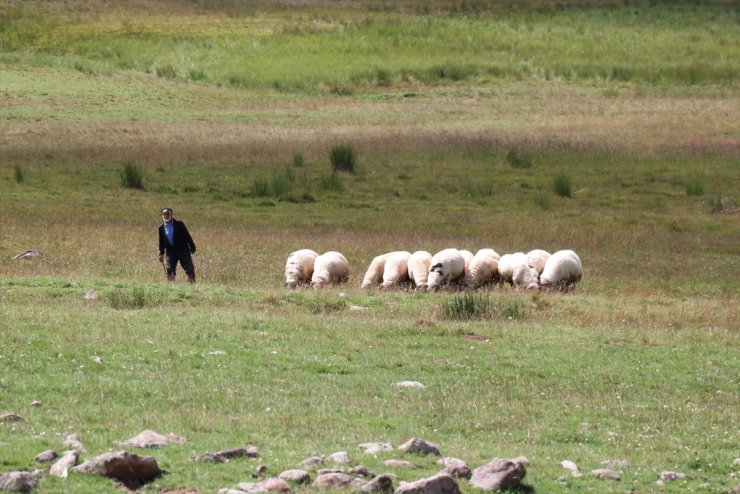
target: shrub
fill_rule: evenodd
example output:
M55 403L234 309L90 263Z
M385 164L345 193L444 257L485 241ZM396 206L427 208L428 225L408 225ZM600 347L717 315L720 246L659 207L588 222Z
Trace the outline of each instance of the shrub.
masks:
M25 178L23 170L18 164L14 168L14 176L15 180L18 184L23 182Z
M541 208L541 209L546 211L551 209L551 205L549 197L544 194L541 193L536 196L534 200L535 204Z
M128 288L116 288L111 291L107 299L112 308L119 310L132 309L140 309L149 306L155 306L161 304L164 298L162 292L158 291L151 291L139 286L135 286Z
M293 157L293 161L292 163L293 167L298 168L302 168L304 165L304 158L302 153L295 153Z
M705 187L703 181L697 178L693 178L685 183L685 188L687 196L702 196L705 191Z
M163 66L157 66L155 69L155 73L158 77L162 78L166 78L173 79L177 78L177 71L173 65L165 65Z
M130 161L124 164L121 174L121 182L123 187L141 190L144 190L144 173L142 167Z
M572 197L572 187L570 178L564 171L554 178L554 189L557 195L561 197L565 197L569 198Z
M356 154L353 148L349 145L340 145L332 148L330 155L330 157L332 168L335 172L339 171L351 173L354 173L356 162Z
M524 301L520 296L516 295L506 298L494 299L488 294L464 293L464 294L451 297L444 301L442 305L442 318L449 320L491 319L495 318L508 319L522 319L526 314L527 309Z
M531 168L533 163L531 155L525 151L516 149L512 149L506 154L506 159L512 168L522 169Z
M336 171L329 175L323 175L320 177L319 186L320 190L325 191L329 191L340 192L344 190L344 185L340 177Z

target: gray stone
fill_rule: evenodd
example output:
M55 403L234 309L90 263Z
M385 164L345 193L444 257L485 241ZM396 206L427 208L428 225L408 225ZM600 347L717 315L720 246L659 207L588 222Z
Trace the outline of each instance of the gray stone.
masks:
M160 448L165 447L172 442L180 444L184 443L186 440L182 437L172 433L165 435L160 434L150 430L145 430L136 436L120 443L119 444L126 446L130 446L138 448Z
M268 490L261 486L257 483L251 483L243 482L238 484L239 489L243 492L247 494L263 494L268 492Z
M59 458L59 454L53 450L47 450L41 453L40 453L35 457L35 461L39 463L48 463L55 460Z
M443 472L448 474L457 479L461 478L465 478L467 479L471 477L472 473L471 469L465 464L465 462L459 459L450 457L446 457L436 462L444 467Z
M360 475L366 478L373 478L377 475L376 474L369 470L366 466L362 465L357 465L351 469L350 473L354 475Z
M447 474L441 473L427 478L423 478L416 481L402 484L394 492L394 494L461 494L459 486L454 478Z
M367 454L376 454L384 452L393 450L392 444L384 443L363 443L358 446L358 448L363 450Z
M425 440L417 438L413 438L398 448L408 454L420 454L441 456L439 448L434 444Z
M590 472L597 477L616 481L620 481L621 477L619 473L613 470L609 469L597 469Z
M291 469L283 472L278 475L278 478L290 482L294 482L300 484L304 484L310 482L310 476L308 472L304 470L296 469Z
M504 489L518 487L526 474L526 470L523 464L509 460L496 459L489 463L474 469L470 480L470 484L475 487L488 491L500 489Z
M217 491L217 494L250 494L245 491L237 489L227 488L222 488Z
M256 485L263 488L268 491L273 492L290 492L292 489L290 485L284 480L279 478L273 477L260 482Z
M569 460L565 460L561 461L561 466L567 470L570 471L572 476L575 477L581 477L581 473L577 465L573 462Z
M347 452L341 451L340 452L336 452L329 455L326 459L327 460L333 463L341 465L347 465L349 462L349 457Z
M422 383L417 381L413 381L405 380L397 383L396 382L396 386L404 388L424 389L427 387Z
M740 494L740 483L733 488L733 489L729 491L729 494Z
M323 475L333 473L346 473L345 469L341 468L321 468L323 469L318 469L316 472L317 475Z
M207 452L194 458L197 461L201 461L218 463L222 463L231 459L242 457L255 458L259 457L257 447L251 446L248 448L240 447L227 449L216 452Z
M344 473L327 473L329 474L318 475L312 484L312 487L320 489L332 489L341 488L354 483L358 483L354 477Z
M398 468L409 469L414 469L418 468L416 465L408 461L403 460L391 459L392 460L387 460L383 463L387 466Z
M312 456L300 462L300 466L307 468L313 467L317 465L322 464L324 460L323 457L319 456Z
M83 444L79 440L76 434L68 435L63 442L63 445L73 449L79 452L85 452L87 451Z
M601 464L607 468L612 470L621 469L627 468L629 466L629 462L624 460L604 460Z
M68 450L70 451L65 451L61 458L56 461L50 468L49 473L51 475L63 478L67 478L69 469L73 468L77 463L80 453L78 450Z
M11 258L13 260L22 260L33 259L41 256L41 253L37 250L28 250L16 255Z
M686 475L682 473L669 471L664 471L660 473L659 479L663 481L677 480L686 478Z
M376 493L388 493L393 491L393 476L389 474L382 474L377 476L367 483L360 488L360 491L365 494Z
M15 413L11 412L8 412L1 415L0 416L0 422L26 422L25 418Z
M136 488L159 477L162 473L153 457L141 457L135 454L124 451L119 451L103 454L87 460L72 470L79 473L86 473L113 479L118 481L130 488Z
M20 471L13 471L0 475L0 491L7 491L27 493L28 492L39 487L37 479L30 472Z

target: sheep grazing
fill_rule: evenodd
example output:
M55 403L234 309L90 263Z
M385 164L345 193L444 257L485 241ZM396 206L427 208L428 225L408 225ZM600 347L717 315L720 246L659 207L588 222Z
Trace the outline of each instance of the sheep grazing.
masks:
M285 287L294 288L303 284L310 282L314 271L314 266L315 260L318 255L316 252L310 249L303 249L293 252L288 256L285 268Z
M428 291L436 291L441 286L450 284L459 281L464 274L465 261L463 257L457 249L450 248L441 251L437 253L432 257L428 279Z
M381 284L383 280L383 275L386 261L390 254L388 253L375 257L371 262L366 272L360 287L366 289Z
M583 275L583 269L582 264L577 254L571 250L561 250L551 255L545 264L544 269L540 277L540 283L542 288L549 289L556 289L560 291L567 292L574 291L576 283L580 281Z
M538 276L542 274L546 262L550 255L547 251L540 249L534 249L526 254L528 263L529 266L533 268L537 271Z
M416 289L426 290L427 286L432 257L430 253L426 251L415 251L408 260L408 271L410 280L415 284Z
M498 266L500 257L493 249L488 248L481 249L474 255L467 268L465 274L463 281L463 285L473 288L479 287L487 284L492 284L497 282L499 278Z
M406 251L397 251L389 254L384 266L382 288L391 288L396 286L409 280L408 261L411 256L411 253Z
M516 289L532 289L539 288L537 272L534 268L530 267L527 259L527 255L522 252L511 254L506 254L499 259L498 266L498 270L502 281L506 281Z
M338 284L346 282L349 277L349 265L346 259L340 252L330 251L316 257L314 265L314 272L311 281L311 286L315 288L322 288L330 284Z
M464 261L464 271L467 273L468 270L471 262L474 256L474 254L470 251L464 249L460 249L459 252L462 257L463 257Z

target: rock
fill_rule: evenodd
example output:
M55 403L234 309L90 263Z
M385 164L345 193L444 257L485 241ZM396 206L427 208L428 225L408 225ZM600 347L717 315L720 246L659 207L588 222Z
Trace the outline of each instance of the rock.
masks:
M88 300L95 300L99 298L98 293L94 290L90 290L83 295L83 299Z
M627 468L629 466L629 462L628 462L624 460L606 460L601 462L601 464L607 468L614 470Z
M382 474L377 476L367 483L360 488L360 491L365 494L376 493L387 493L392 492L393 488L393 477L389 474Z
M729 491L729 494L740 494L740 483L733 488L733 489Z
M736 458L733 462L733 466L740 466L740 458Z
M23 471L13 471L0 475L0 491L7 491L27 493L39 487L38 481L31 473Z
M76 434L68 435L63 442L63 445L71 448L79 452L86 452L86 449L79 440Z
M417 438L413 438L398 448L400 450L410 454L423 454L441 456L440 451L436 445L425 440Z
M391 459L392 460L387 460L383 463L387 466L398 468L409 469L414 469L418 468L416 465L408 461L403 460Z
M416 381L410 381L406 380L396 383L396 386L404 388L406 388L425 389L426 387L423 383Z
M313 467L317 465L322 464L324 460L322 456L312 456L302 461L299 465L300 465L307 468Z
M323 475L333 473L346 473L344 469L340 468L323 468L318 470L317 470L316 474L319 475Z
M385 443L363 443L358 446L358 448L364 450L365 454L377 454L386 451L390 451L394 449L391 444Z
M202 461L218 463L222 463L231 459L242 457L256 458L259 456L257 447L251 446L248 448L240 447L227 449L216 452L207 452L194 458L197 461Z
M609 469L597 469L590 472L597 477L616 481L620 481L621 477L619 473L613 470Z
M38 408L43 407L43 403L41 401L37 400L33 400L31 404L32 407Z
M320 489L335 489L344 487L353 483L357 483L353 476L343 473L326 473L328 474L318 475L312 484L312 487Z
M557 482L565 484L566 482L567 484L567 477L563 475L560 475L556 480Z
M423 478L416 481L403 484L394 491L394 494L460 494L461 492L457 483L454 478L447 474L441 473L427 478Z
M565 460L561 461L561 466L566 469L570 471L572 476L575 477L581 477L581 473L577 465L573 462L569 460Z
M0 422L26 422L25 418L19 415L12 412L8 412L1 415L0 416Z
M259 477L266 473L268 468L266 464L261 464L256 467L254 477Z
M14 260L33 259L41 256L40 252L36 250L28 250L23 252L12 257L11 259Z
M308 472L304 470L296 469L290 469L292 470L287 470L279 474L278 477L283 480L300 484L305 484L310 482L310 476Z
M448 474L457 479L462 478L470 479L472 473L471 469L465 464L465 462L459 459L450 457L446 457L436 462L444 467L443 472Z
M350 473L354 475L360 475L367 478L374 478L376 475L365 466L363 465L357 465L351 469Z
M677 480L686 478L686 475L682 473L669 471L664 471L660 473L659 479L663 481Z
M336 464L343 465L347 465L349 462L349 457L347 452L342 451L340 452L336 452L329 455L326 459L331 462Z
M513 488L519 486L526 474L526 470L523 464L509 460L496 459L489 463L473 470L470 482L472 486L488 491L492 490Z
M286 481L282 479L273 477L260 482L257 485L267 491L272 492L276 491L279 492L290 492L292 489L290 485ZM241 487L241 483L239 486Z
M205 453L194 457L194 461L203 462L219 463L223 463L227 461L226 459L222 457L217 455L217 453L209 452L205 452Z
M245 491L237 489L226 488L222 488L217 491L217 494L250 494Z
M59 458L59 454L53 450L47 450L41 453L40 453L35 457L35 461L39 463L48 463L55 460Z
M124 451L117 451L103 454L87 460L72 470L79 473L86 473L113 479L122 483L130 489L134 489L159 477L162 473L153 457L143 457Z
M96 355L95 355L91 357L91 360L95 363L99 365L103 365L104 363L102 358Z
M351 305L349 309L351 311L366 311L370 308L365 306Z
M165 447L172 442L180 444L186 442L185 438L176 435L172 433L166 435L162 435L150 430L145 430L136 436L128 440L119 443L120 445L136 447L137 448L160 448Z
M69 469L73 468L77 463L80 454L80 450L71 450L65 452L60 459L53 464L49 470L49 474L55 476L63 478L67 478Z
M239 489L243 492L247 494L263 494L269 492L265 488L256 483L248 483L244 482L238 484Z

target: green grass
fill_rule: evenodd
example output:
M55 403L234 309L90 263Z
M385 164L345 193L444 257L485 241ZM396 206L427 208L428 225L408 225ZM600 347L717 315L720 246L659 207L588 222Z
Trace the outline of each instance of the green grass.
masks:
M381 474L396 451L368 458L355 449L362 442L383 441L398 446L412 437L424 437L475 468L495 457L527 456L531 460L525 483L537 492L652 492L661 470L683 471L688 479L665 485L661 492L724 492L734 488L737 451L738 295L737 199L740 195L738 164L737 10L730 2L696 5L518 3L474 2L310 3L293 7L273 2L72 2L0 2L0 336L0 412L18 412L27 422L0 423L0 472L37 468L32 458L76 432L88 450L83 459L108 451L145 429L185 436L186 444L136 453L154 456L168 474L141 492L211 492L248 480L259 462L275 475L314 453L349 452L351 460ZM463 292L360 291L363 273L373 256L393 250L439 250L452 246L473 251L490 246L501 254L538 248L576 250L586 271L574 294L526 294L499 287ZM298 248L342 251L352 266L349 284L321 291L283 289L285 257ZM198 284L168 283L155 252L161 207L170 205L194 235ZM43 492L121 492L111 481L72 474L65 480L42 476ZM259 447L261 459L195 464L193 455L247 444ZM330 154L339 142L361 157L352 173L332 173ZM608 459L628 460L620 483L596 480L587 473ZM421 469L392 472L405 482L439 471L433 459L406 456ZM126 188L120 177L125 163L134 164L146 179L145 189ZM563 459L575 461L586 475L559 485ZM556 174L569 178L567 199L553 189ZM31 248L42 252L36 259L12 261L11 257ZM426 390L398 389L401 380L419 380ZM96 300L82 299L90 289L100 294Z

